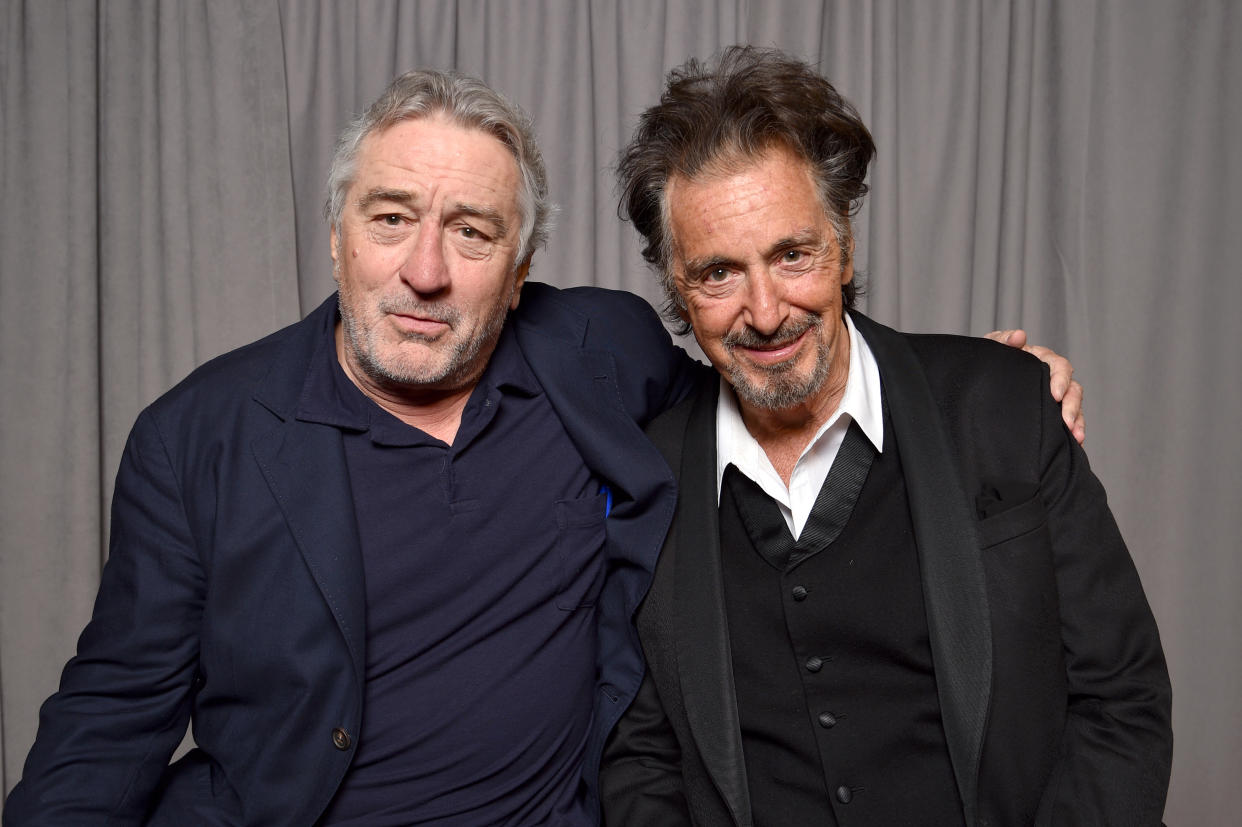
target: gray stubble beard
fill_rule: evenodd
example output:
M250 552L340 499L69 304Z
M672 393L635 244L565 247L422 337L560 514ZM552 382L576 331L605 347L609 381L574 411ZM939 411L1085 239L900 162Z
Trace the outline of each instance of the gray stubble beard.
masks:
M816 346L816 361L810 375L801 380L794 375L795 365L788 363L767 367L752 365L753 369L761 371L767 381L761 385L752 382L736 359L724 372L725 377L741 400L754 408L771 411L794 407L814 396L824 387L831 370L831 346L819 339ZM756 346L793 339L809 330L822 328L823 322L819 317L811 315L794 325L785 324L772 335L763 336L752 331L725 337L724 344L730 352L739 345Z
M454 343L444 363L435 370L420 370L418 365L400 365L386 364L379 358L380 346L376 329L364 325L346 302L345 292L342 288L338 294L338 304L343 326L346 348L362 371L381 386L420 386L446 383L452 385L466 378L484 347L492 345L499 336L507 317L512 291L489 309L486 323L478 335ZM380 306L380 312L417 310L421 314L453 326L460 321L461 315L456 309L435 303L383 301ZM432 341L428 337L418 334L406 334L405 341ZM407 359L391 360L406 363Z

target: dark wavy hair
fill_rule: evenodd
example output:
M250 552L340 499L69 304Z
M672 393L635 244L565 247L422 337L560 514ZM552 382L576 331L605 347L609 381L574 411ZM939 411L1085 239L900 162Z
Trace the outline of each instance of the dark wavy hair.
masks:
M664 315L683 334L691 329L680 312L684 306L673 283L666 189L671 176L693 178L710 164L755 158L776 146L784 147L806 161L814 174L821 202L834 229L843 267L851 252L851 220L869 189L864 181L875 150L873 139L854 107L821 75L805 62L777 50L737 44L705 63L694 58L667 74L665 90L658 104L646 110L617 163L621 218L630 220L644 239L643 256L656 270L666 295ZM842 288L845 308L853 307L857 297L853 280Z

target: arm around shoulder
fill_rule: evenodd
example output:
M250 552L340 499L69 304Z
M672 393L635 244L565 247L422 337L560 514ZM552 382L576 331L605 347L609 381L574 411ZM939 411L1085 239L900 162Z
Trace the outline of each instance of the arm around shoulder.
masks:
M596 288L574 288L606 297L605 309L594 316L591 321L595 346L605 347L614 353L618 370L618 382L631 413L641 426L686 397L695 386L707 376L714 378L715 372L691 357L675 343L656 312L646 300L632 293Z

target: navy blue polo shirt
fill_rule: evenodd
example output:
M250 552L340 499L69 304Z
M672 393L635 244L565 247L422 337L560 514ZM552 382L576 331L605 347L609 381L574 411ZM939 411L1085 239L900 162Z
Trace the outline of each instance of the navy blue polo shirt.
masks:
M331 347L308 381L302 413L342 431L360 538L366 590L366 679L362 726L354 760L321 825L589 824L579 781L592 710L597 645L594 605L603 577L605 499L528 366L510 328L505 328L487 369L468 400L453 445L446 444L390 415L358 390L344 374Z

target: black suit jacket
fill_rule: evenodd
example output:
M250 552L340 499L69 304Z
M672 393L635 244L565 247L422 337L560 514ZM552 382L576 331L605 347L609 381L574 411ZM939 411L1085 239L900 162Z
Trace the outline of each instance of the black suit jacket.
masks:
M904 335L854 314L855 323L876 357L893 426L884 446L899 445L918 552L939 701L948 748L967 825L1087 824L1158 825L1163 808L1171 760L1170 687L1156 625L1101 488L1048 393L1046 368L1025 354L986 341L962 337ZM715 382L710 383L647 429L679 479L679 505L651 587L637 617L649 675L606 749L603 781L606 822L611 825L749 825L751 820L723 599L715 473Z
M335 310L335 296L301 322L206 364L139 415L124 454L115 489L110 553L92 618L54 696L43 706L38 737L4 812L4 825L213 824L311 825L330 801L353 757L363 711L365 594L353 505L339 430L299 418L300 399L310 364L334 344L322 332ZM591 288L564 290L527 282L519 308L510 317L519 345L587 465L613 489L614 506L607 522L606 579L596 608L599 630L596 700L583 778L594 804L598 763L605 737L640 685L643 664L630 618L649 582L676 501L671 473L640 427L686 394L700 367L672 345L650 306L633 295ZM168 761L191 719L198 748L170 767Z

